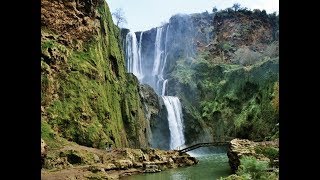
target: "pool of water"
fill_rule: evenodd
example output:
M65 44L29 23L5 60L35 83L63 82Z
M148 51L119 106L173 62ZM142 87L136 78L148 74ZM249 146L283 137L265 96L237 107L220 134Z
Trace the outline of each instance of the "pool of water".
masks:
M228 162L228 158L226 152L211 152L201 153L201 154L194 152L190 152L189 154L196 157L200 161L197 165L166 170L158 173L149 173L130 176L124 177L121 179L126 180L213 180L218 179L221 177L226 177L231 174L231 170Z

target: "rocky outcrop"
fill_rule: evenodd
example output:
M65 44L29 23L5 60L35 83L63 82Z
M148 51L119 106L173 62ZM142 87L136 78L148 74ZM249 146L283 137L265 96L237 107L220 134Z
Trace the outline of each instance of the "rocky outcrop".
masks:
M145 106L146 115L150 122L155 120L157 117L159 113L160 109L159 97L158 96L152 88L152 87L146 84L141 84L139 90L140 96L142 97L142 101Z
M259 160L264 161L270 162L272 167L273 166L277 167L278 163L279 153L278 155L279 148L279 144L278 140L272 141L256 142L250 141L246 139L233 139L230 143L229 148L227 153L229 160L229 164L234 174L236 172L240 164L240 158L243 156L252 156Z
M152 87L146 84L141 84L139 88L139 92L141 99L142 97L142 102L144 106L144 110L146 117L147 121L145 122L147 123L146 132L148 138L149 144L152 147L157 147L152 143L154 142L152 134L153 131L152 128L156 122L157 122L160 117L160 107L159 98L155 91L152 88Z
M59 34L65 38L70 40L72 39L85 40L89 38L93 34L97 33L96 29L99 24L98 18L99 16L96 10L96 8L104 2L101 0L80 1L78 0L53 0L55 1L47 0L41 0L41 26L44 26L49 29L54 31L55 34Z
M124 176L140 173L150 173L159 172L167 169L193 165L198 163L198 160L185 153L180 153L176 151L167 151L155 149L141 149L119 148L108 150L102 150L76 145L71 145L54 151L49 152L42 174L42 179L53 179L54 177L67 178L76 177L79 179L83 179L94 176L99 178L110 177L117 179Z
M162 98L160 98L159 101L160 109L158 115L158 117L150 122L150 126L152 131L153 136L152 141L152 145L151 147L168 150L170 149L170 132L168 118L168 113Z

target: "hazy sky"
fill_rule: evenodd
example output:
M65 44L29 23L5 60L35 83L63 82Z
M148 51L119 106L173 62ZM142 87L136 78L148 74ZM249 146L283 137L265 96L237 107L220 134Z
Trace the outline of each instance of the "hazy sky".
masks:
M167 22L172 15L180 13L184 13L188 14L209 11L207 12L211 12L212 8L216 6L218 10L223 9L230 7L235 3L239 3L242 7L246 7L252 10L255 9L265 9L267 13L271 13L275 11L279 12L279 0L106 0L110 8L111 12L118 8L122 8L124 12L127 22L123 27L129 28L132 31L141 31L148 30L154 27L160 26L162 22Z

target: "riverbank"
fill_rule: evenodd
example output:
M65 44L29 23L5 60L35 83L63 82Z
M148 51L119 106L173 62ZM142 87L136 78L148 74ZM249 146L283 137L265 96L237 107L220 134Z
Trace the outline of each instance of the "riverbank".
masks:
M210 151L199 154L195 157L199 160L199 163L193 166L171 169L162 172L156 173L140 174L131 176L127 176L120 179L125 180L164 180L168 179L179 180L179 179L186 180L184 179L193 180L198 180L196 179L205 180L213 180L222 178L231 175L231 171L230 167L228 163L228 158L226 152L222 152L216 151L216 148L210 148Z
M156 149L142 149L120 148L116 148L109 150L96 149L78 145L73 143L71 143L59 149L53 149L48 152L44 162L43 168L41 172L41 180L79 179L118 179L125 176L142 173L148 173L159 172L168 169L193 165L198 163L198 160L186 153L181 153L172 150L168 151Z

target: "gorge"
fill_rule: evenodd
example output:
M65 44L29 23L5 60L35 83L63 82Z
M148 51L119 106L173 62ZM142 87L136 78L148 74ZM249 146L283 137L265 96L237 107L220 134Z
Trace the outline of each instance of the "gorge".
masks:
M107 3L103 0L95 0L89 1L41 0L41 136L46 152L42 157L42 179L76 178L81 179L116 179L137 173L154 172L185 166L195 173L207 166L217 167L223 177L232 174L228 167L227 146L221 152L218 147L206 148L188 153L177 153L179 149L198 143L220 141L228 141L233 138L248 139L252 141L270 141L277 140L279 135L279 68L278 15L259 10L252 11L244 8L236 10L228 9L210 13L176 14L160 26L144 31L133 32L128 29L117 27L114 23ZM278 151L278 146L249 150L259 160L276 161L275 155ZM239 155L233 154L232 159L240 167ZM212 154L204 157L200 154ZM209 168L207 174L213 173Z

